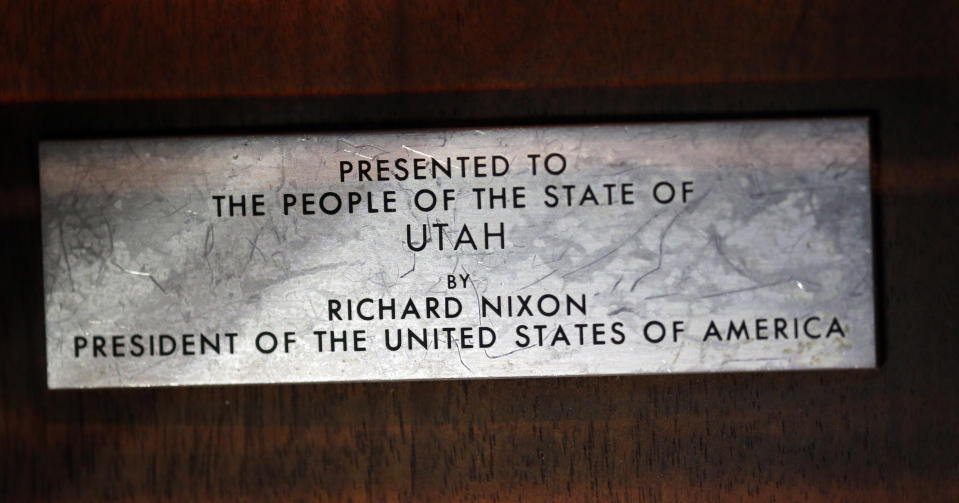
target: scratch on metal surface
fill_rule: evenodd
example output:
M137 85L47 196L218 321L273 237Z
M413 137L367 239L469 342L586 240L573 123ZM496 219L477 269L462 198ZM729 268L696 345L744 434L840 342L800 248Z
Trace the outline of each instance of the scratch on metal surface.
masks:
M149 278L157 288L161 290L164 294L167 293L163 287L151 273L140 271L131 270L124 267L118 264L114 259L110 262L122 271L132 275L138 276L145 277Z
M398 277L401 279L404 278L416 270L416 254L414 253L412 254L413 260L413 262L411 268L407 271Z
M658 251L658 256L657 265L653 268L640 276L634 281L629 292L633 292L642 280L660 270L662 267L664 252L664 247L665 239L668 233L679 218L686 213L695 209L708 196L712 189L710 188L698 199L689 203L672 218L662 232L660 236Z

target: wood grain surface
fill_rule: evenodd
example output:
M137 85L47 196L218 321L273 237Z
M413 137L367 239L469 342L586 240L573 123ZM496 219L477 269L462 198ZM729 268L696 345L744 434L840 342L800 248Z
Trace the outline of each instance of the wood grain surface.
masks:
M0 501L959 501L959 266L959 3L893 1L579 2L159 2L79 1L0 2L0 272ZM36 147L39 138L607 121L838 115L867 114L874 120L876 284L882 365L873 371L615 377L66 391L46 390Z

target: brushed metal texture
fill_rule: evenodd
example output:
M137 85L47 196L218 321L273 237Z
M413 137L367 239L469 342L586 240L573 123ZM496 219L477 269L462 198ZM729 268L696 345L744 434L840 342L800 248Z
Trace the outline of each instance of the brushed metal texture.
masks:
M678 123L331 133L295 135L45 141L40 146L48 373L50 388L696 372L873 367L876 363L873 289L868 120L842 119ZM432 174L433 160L452 172Z

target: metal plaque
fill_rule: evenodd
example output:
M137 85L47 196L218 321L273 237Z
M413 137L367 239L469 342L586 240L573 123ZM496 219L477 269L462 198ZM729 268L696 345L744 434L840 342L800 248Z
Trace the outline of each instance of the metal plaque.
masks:
M875 367L876 363L872 266L868 121L864 118L363 132L293 135L45 141L40 146L48 380L50 388L544 376Z

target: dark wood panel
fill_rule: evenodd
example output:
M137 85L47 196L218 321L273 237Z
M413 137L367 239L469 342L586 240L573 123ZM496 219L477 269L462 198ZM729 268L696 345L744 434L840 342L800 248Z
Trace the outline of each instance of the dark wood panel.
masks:
M5 34L0 40L0 89L0 100L15 101L180 97L329 95L464 90L616 87L741 82L781 82L958 75L959 48L955 42L959 4L949 0L913 2L836 1L730 1L693 4L666 1L636 2L391 1L371 0L317 2L302 0L281 3L269 1L118 1L90 0L21 2L5 0L0 3Z
M959 279L954 250L959 238L959 83L956 3L741 2L692 7L663 2L609 4L585 8L479 3L236 4L169 2L44 2L31 4L0 3L0 166L6 167L0 194L0 492L9 501L199 500L470 501L952 501L959 500L959 375L956 371ZM878 293L884 365L874 371L264 386L75 391L46 391L35 141L43 137L445 125L867 113L875 119Z

